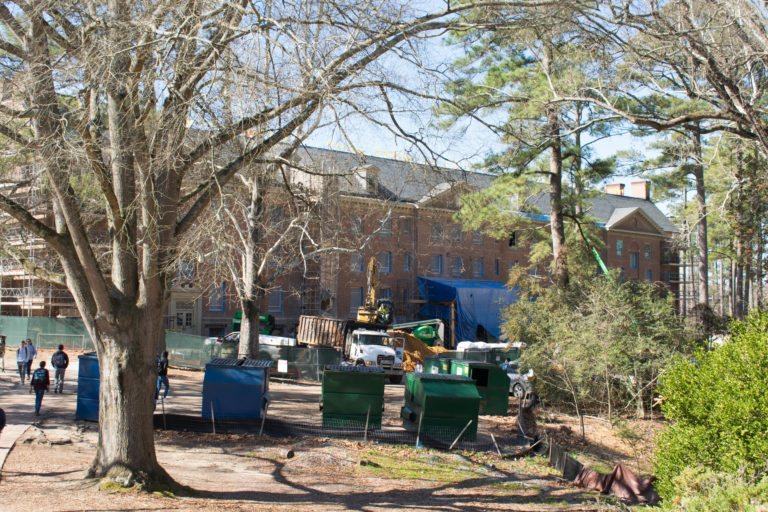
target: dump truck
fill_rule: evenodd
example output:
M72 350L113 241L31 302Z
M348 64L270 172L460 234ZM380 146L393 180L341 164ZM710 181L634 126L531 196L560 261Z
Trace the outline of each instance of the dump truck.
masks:
M396 384L402 382L403 372L402 366L404 345L404 339L392 335L387 332L388 325L382 324L302 315L299 319L296 339L300 345L326 346L343 349L345 364L381 368L392 383Z

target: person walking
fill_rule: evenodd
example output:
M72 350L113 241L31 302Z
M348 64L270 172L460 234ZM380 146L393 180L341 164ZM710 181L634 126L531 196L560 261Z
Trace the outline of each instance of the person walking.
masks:
M39 368L34 371L31 381L30 394L34 390L36 396L35 403L35 415L40 416L40 409L43 397L46 391L48 391L50 382L49 373L45 366L46 365L45 361L40 361Z
M16 359L20 378L22 386L25 382L25 380L27 373L27 363L28 359L27 354L27 348L26 344L24 340L22 340L19 347L16 352Z
M169 353L165 350L157 359L157 368L158 374L156 390L156 402L159 400L159 396L161 385L165 386L163 397L163 401L165 402L169 391L169 381L167 376L169 361Z
M2 370L3 374L5 372L5 368L4 359L6 348L6 336L4 335L0 335L0 359L2 362Z
M54 370L54 376L55 380L54 387L54 393L63 394L63 383L67 366L68 368L69 360L68 356L64 351L64 346L60 344L58 347L58 351L53 354L51 360L51 365Z
M31 377L30 376L35 357L37 356L37 351L33 344L31 339L27 337L26 341L27 349L27 363L28 361L27 370L27 378Z

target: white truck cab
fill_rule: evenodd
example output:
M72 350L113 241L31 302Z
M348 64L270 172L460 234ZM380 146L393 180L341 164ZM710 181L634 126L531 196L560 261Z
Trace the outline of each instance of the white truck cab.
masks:
M398 338L394 338L387 332L363 329L357 329L348 334L345 353L349 364L381 367L392 383L401 383L403 373L402 368L404 340Z

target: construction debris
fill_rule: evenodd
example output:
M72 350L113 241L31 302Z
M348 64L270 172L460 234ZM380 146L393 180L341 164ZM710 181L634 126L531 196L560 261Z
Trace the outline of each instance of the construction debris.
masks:
M402 367L404 372L413 372L417 364L424 365L425 357L436 355L447 350L441 347L432 347L428 346L411 333L400 331L388 331L395 338L403 338L405 341Z

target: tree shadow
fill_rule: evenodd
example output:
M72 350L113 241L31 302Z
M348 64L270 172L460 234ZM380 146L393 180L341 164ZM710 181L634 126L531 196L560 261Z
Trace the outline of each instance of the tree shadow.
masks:
M360 480L359 490L332 492L320 489L325 483L312 486L292 478L286 470L286 462L260 457L252 457L272 466L271 475L277 485L286 487L294 492L276 491L255 491L251 490L223 491L195 490L195 497L229 501L234 500L297 506L307 504L321 507L323 503L344 505L347 510L367 511L369 506L392 508L428 507L434 509L461 512L488 511L490 505L502 502L513 504L581 503L585 502L584 491L567 491L560 485L560 480L554 477L531 474L527 475L512 471L499 471L504 477L480 477L412 489L396 488L396 481L392 480L393 489L378 491L365 489L364 479ZM525 495L494 492L471 492L493 484L517 484L527 491ZM532 485L527 482L535 482L539 485Z

